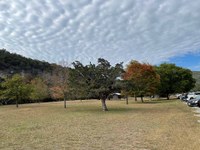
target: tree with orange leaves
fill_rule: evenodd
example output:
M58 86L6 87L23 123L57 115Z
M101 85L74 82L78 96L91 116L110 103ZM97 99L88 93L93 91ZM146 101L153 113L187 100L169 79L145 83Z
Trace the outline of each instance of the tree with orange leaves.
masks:
M143 97L145 94L150 95L155 93L158 86L160 82L160 77L156 72L154 69L154 67L149 64L145 63L140 63L137 61L131 61L127 66L124 73L123 78L125 80L127 80L133 84L133 91L129 91L132 92L133 92L137 95L141 96L141 99L143 103Z

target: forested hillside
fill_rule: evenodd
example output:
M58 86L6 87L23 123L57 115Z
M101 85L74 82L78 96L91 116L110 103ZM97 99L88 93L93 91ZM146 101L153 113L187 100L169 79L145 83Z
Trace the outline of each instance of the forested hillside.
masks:
M193 71L193 77L196 81L196 85L194 89L196 91L200 91L200 71Z
M11 104L15 102L24 103L43 101L47 101L58 100L63 98L63 92L65 92L65 85L64 85L67 73L68 67L62 67L61 65L53 64L46 62L23 57L23 56L17 54L13 54L9 52L4 49L0 49L0 104Z
M27 72L32 74L36 74L40 72L46 71L50 71L52 69L52 65L47 62L37 60L29 59L31 58L26 58L20 55L11 53L9 52L4 49L0 49L0 68L1 74L4 73L18 73L22 71Z

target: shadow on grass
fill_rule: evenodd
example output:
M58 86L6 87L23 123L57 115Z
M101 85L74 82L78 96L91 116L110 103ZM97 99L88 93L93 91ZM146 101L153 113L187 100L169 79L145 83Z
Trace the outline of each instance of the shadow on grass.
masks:
M134 113L148 113L154 111L158 111L160 109L156 108L153 110L151 108L145 107L129 107L123 106L125 107L117 107L119 108L115 107L117 108L112 107L108 107L108 111L102 111L102 108L95 108L81 109L74 111L75 113L88 114L103 114L101 115L106 114L119 114Z
M171 103L175 101L178 101L173 99L174 100L161 100L163 99L159 100L161 99L157 100L145 101L142 103L141 101L137 101L131 104L159 104L164 103L162 104L167 103Z
M118 108L110 108L108 112L115 113L122 113L134 111L135 108L131 108L122 107Z
M108 104L108 111L103 111L101 107L99 106L100 107L96 106L89 106L80 108L80 107L75 108L71 107L72 108L67 110L70 112L85 113L92 113L90 114L95 113L103 113L118 112L129 112L134 110L136 108L130 107L125 107L127 106L121 107L109 106Z
M139 100L136 102L132 100L130 100L128 105L126 105L124 101L119 101L119 103L114 103L114 105L109 101L110 103L107 104L108 110L109 111L103 112L101 106L100 102L99 104L93 103L95 104L85 103L85 105L83 101L83 103L73 106L71 105L66 109L68 113L72 113L89 114L122 114L131 112L136 113L140 113L159 112L163 110L160 110L160 106L154 108L147 106L150 105L156 105L156 104L160 105L164 104L163 105L167 104L168 106L170 103L173 104L178 100L167 100L159 99L157 100L147 100L143 103ZM80 105L82 104L84 105Z

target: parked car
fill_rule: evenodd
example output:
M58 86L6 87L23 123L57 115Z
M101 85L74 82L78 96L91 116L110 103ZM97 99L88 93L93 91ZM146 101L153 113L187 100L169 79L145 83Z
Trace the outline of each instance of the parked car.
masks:
M196 98L188 100L187 103L187 105L191 107L195 106L199 106L200 108L200 95L199 95L197 96L196 97Z
M177 99L180 99L182 95L183 94L177 94L175 95Z
M188 93L184 93L180 96L180 100L185 101L187 100L187 97Z
M188 101L192 99L195 99L199 94L200 96L200 92L190 92L192 93L188 93L186 101Z

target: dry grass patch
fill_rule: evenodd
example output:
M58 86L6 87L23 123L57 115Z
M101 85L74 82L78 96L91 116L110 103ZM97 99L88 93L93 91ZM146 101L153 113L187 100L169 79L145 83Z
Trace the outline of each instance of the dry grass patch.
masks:
M199 149L200 139L200 124L196 122L198 119L193 114L192 110L184 104L178 101L149 101L143 104L139 102L135 102L131 100L129 105L125 105L125 101L107 101L108 107L110 111L106 112L101 112L101 102L96 100L92 101L82 101L69 101L67 110L63 108L63 102L49 103L33 104L21 105L18 109L13 106L6 106L0 107L0 149L81 149L90 150L97 149L120 149L141 150L145 149L180 150L186 150L190 149L195 150Z

